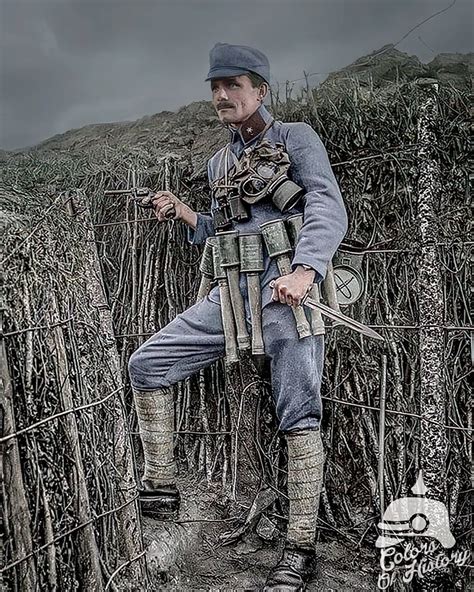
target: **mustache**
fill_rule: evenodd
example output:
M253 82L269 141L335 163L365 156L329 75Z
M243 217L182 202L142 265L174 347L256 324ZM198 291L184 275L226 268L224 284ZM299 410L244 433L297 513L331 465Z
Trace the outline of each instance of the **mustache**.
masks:
M234 105L230 103L219 103L221 104L217 105L217 110L220 110L226 108L232 108Z

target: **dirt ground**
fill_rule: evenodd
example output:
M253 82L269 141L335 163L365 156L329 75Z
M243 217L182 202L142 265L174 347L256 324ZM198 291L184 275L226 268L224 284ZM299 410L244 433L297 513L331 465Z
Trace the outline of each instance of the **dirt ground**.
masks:
M182 503L178 522L160 522L147 517L143 517L143 528L150 578L149 589L186 592L203 591L258 590L262 588L269 570L278 560L284 540L282 529L275 532L272 540L264 540L255 531L260 517L253 521L242 535L228 544L224 544L222 537L234 532L244 521L249 506L234 504L231 509L222 507L222 495L196 483L181 484ZM368 549L354 550L349 543L339 540L331 533L325 534L317 545L317 566L312 580L307 589L311 592L352 592L377 590L377 559L375 551Z

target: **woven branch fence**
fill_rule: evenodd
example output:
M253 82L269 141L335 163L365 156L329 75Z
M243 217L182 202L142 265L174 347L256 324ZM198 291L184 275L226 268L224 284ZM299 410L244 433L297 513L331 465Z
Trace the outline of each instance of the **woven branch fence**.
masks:
M3 279L6 289L2 309L2 461L5 544L1 572L6 590L99 590L147 589L147 574L134 483L140 473L141 452L126 368L129 355L147 338L195 301L201 248L188 245L183 224L160 223L124 198L105 199L103 189L136 185L170 189L199 211L210 207L202 159L193 158L192 144L168 149L145 139L132 146L106 144L80 152L32 152L10 158L3 166L0 187L3 227ZM361 87L356 81L321 92L311 92L272 106L278 119L309 122L322 136L349 211L349 237L365 244L364 271L366 288L361 300L346 312L385 334L385 343L369 341L346 329L328 327L323 388L324 405L323 434L327 456L319 522L321 529L355 546L374 543L380 518L390 501L408 493L422 467L429 495L446 503L457 545L467 546L470 526L469 503L472 428L468 384L471 369L472 323L469 310L470 267L468 141L468 94L426 80L380 89ZM230 500L249 500L260 490L274 492L276 513L285 512L284 451L275 431L269 376L257 373L250 359L228 369L222 361L176 385L176 452L181 474L196 473ZM217 129L212 121L203 131L200 149L208 159L213 153ZM464 571L440 575L461 586Z

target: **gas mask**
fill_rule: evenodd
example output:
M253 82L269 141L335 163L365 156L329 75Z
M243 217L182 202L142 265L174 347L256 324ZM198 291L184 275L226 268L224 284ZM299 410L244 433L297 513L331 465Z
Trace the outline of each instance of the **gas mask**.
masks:
M225 178L221 178L213 183L212 192L213 197L219 205L213 209L214 227L218 230L226 230L232 221L244 221L250 218L249 206L269 197L280 211L284 212L294 207L303 193L303 189L288 178L288 172L290 161L283 144L272 145L269 140L264 139L257 145L245 149L240 159Z
M288 178L288 170L290 166L290 160L282 144L272 145L269 140L265 139L256 147L250 147L244 151L237 170L231 178L231 182L237 185L241 199L248 204L252 205L268 196L279 210L284 212L296 205L304 190Z

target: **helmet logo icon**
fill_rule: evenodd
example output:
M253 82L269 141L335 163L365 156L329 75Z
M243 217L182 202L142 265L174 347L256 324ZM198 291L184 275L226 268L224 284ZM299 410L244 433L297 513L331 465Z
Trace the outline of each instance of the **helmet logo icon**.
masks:
M420 470L417 481L412 489L412 496L400 498L391 502L384 512L382 521L378 526L382 531L376 541L376 548L386 548L396 545L406 539L421 536L434 538L446 549L455 546L455 540L451 532L449 524L449 518L446 506L441 502L426 497L426 487L423 481L422 470Z

